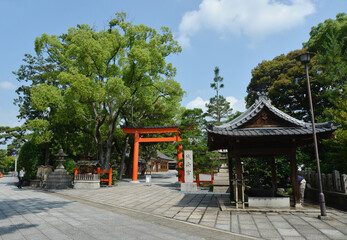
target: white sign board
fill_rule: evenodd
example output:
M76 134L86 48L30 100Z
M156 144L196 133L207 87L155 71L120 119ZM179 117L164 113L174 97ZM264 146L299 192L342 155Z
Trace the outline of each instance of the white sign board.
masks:
M185 151L184 152L184 172L185 176L184 177L185 183L193 183L193 151L191 150L187 150Z

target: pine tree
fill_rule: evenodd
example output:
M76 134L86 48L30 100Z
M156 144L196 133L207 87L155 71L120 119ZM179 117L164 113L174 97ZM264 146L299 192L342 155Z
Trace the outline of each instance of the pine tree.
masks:
M220 91L224 86L223 82L223 78L219 74L219 68L215 66L214 74L215 72L214 82L210 84L210 87L214 89L216 91L216 95L210 99L209 103L206 104L207 110L207 111L206 115L210 117L217 122L215 123L217 124L221 124L221 120L228 117L231 113L232 111L232 107L231 109L230 104L221 94L220 96Z

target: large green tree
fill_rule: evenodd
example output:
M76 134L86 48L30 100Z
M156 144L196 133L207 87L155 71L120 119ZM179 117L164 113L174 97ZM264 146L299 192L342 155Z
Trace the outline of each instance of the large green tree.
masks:
M35 41L36 58L44 62L43 67L52 66L54 74L44 69L36 74L34 79L39 78L39 82L24 78L32 82L19 99L22 110L31 109L40 113L33 116L29 122L36 121L34 125L36 132L41 128L40 136L46 136L45 141L53 142L58 125L63 131L59 134L63 137L68 130L67 126L72 126L73 134L84 136L88 135L92 138L97 149L97 155L104 169L109 167L112 151L117 142L114 136L115 130L121 119L122 112L128 113L135 106L141 106L145 115L155 111L158 106L165 107L166 99L179 102L183 93L179 85L173 78L177 72L171 63L167 63L166 59L169 55L177 53L181 50L168 28L162 27L160 33L154 29L143 25L134 25L125 21L126 17L125 13L117 13L116 18L110 21L108 30L99 31L87 25L79 25L75 28L70 28L67 33L57 36L44 34ZM50 77L44 78L39 76L46 74ZM178 102L169 106L179 106ZM25 103L25 98L31 99Z
M309 106L307 96L307 88L305 70L303 65L295 59L297 56L307 51L305 50L296 50L285 55L283 54L274 58L273 60L266 61L262 61L257 67L252 70L252 78L247 88L246 102L248 107L254 103L260 93L268 93L268 96L274 105L283 111L299 119L309 121L310 117L309 112ZM313 58L309 65L309 69L313 102L315 103L315 115L319 117L325 109L331 106L331 103L324 98L325 90L330 87L319 81L316 62L316 58Z
M333 119L342 127L335 132L335 138L324 141L324 156L327 160L323 162L323 168L329 171L336 169L345 172L347 171L347 113L347 17L346 13L338 13L335 19L328 19L314 27L312 27L310 34L310 40L303 44L310 51L315 53L317 57L317 64L319 64L319 79L330 87L326 89L325 96L326 98L332 105L323 112L328 118Z
M220 94L220 89L224 88L223 79L224 78L219 75L219 68L217 67L216 66L214 70L215 76L213 80L213 83L210 84L210 87L215 90L216 94L214 97L210 98L209 103L206 104L207 110L207 111L206 115L210 117L214 120L217 125L220 125L223 118L228 118L230 115L232 110L230 106L230 104L225 98L225 97Z
M256 100L258 92L266 92L274 105L280 109L295 117L306 121L310 121L309 107L307 96L306 78L304 66L296 60L296 57L304 52L312 52L316 55L309 64L309 70L315 117L317 122L325 122L333 119L343 127L336 132L336 138L330 140L324 141L324 145L320 145L320 154L323 170L330 171L335 168L341 170L347 169L345 165L346 157L346 118L345 114L346 110L347 92L347 83L346 79L347 75L347 17L345 13L341 13L336 16L336 20L328 19L316 27L312 27L309 42L303 43L304 49L292 51L286 55L282 54L269 61L262 61L257 67L252 70L252 78L247 90L248 94L246 98L248 107ZM299 154L303 159L298 159L310 166L316 165L309 159L314 159L313 152L305 150Z

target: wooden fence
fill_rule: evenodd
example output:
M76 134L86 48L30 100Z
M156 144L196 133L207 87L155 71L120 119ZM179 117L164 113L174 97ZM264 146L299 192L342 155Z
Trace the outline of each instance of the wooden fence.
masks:
M207 172L197 173L196 175L196 179L197 180L193 181L197 183L197 186L200 186L201 183L208 183L213 184L214 178L214 172L212 169L211 172ZM200 174L210 174L211 176L211 180L200 180Z

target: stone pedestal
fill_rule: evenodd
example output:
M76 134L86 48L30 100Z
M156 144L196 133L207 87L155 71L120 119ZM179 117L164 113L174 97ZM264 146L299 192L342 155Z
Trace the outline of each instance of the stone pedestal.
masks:
M65 169L56 169L55 171L50 173L47 178L46 183L44 188L47 189L63 189L72 188L72 182L71 178Z
M42 181L39 179L33 179L35 180L31 180L30 183L30 187L37 188L41 188L42 186Z
M197 192L197 184L195 183L181 183L181 191L184 192Z
M220 169L216 176L215 174L213 185L213 192L220 193L226 193L230 191L229 184L229 172L228 167L226 163L226 161L223 161Z

